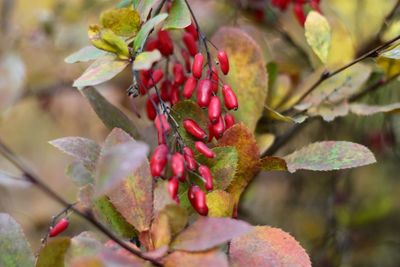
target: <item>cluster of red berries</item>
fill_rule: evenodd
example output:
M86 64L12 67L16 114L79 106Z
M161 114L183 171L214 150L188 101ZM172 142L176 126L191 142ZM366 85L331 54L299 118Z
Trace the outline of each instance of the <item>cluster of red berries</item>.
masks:
M156 68L157 62L151 69L139 71L139 94L147 96L146 109L148 118L154 121L158 136L158 145L151 156L150 163L151 175L156 178L168 178L168 190L172 198L179 204L178 190L180 182L189 183L188 198L194 209L200 214L206 216L208 212L205 193L200 187L189 180L189 173L197 176L203 181L205 190L209 191L213 189L213 179L211 171L207 166L199 164L195 159L193 150L184 143L177 130L178 125L170 112L170 108L183 99L193 99L202 108L207 110L209 120L208 133L199 126L197 122L189 118L183 120L183 128L195 139L194 148L201 154L208 158L215 158L215 154L207 145L214 138L220 138L226 129L230 128L234 123L234 116L225 111L236 110L238 106L238 100L231 87L221 81L218 70L211 61L211 57L205 38L193 23L186 28L182 37L183 47L180 51L180 59L175 53L173 41L168 31L158 30L156 38L149 39L145 46L145 51L159 50L167 62L164 71L160 68ZM217 58L220 71L225 75L229 73L229 62L227 54L220 49L217 54ZM204 44L206 52L206 61L199 48L200 44ZM218 93L220 85L224 106L222 106ZM175 141L168 144L169 136L175 136Z
M303 26L306 20L305 5L309 3L310 8L321 13L320 6L319 7L320 1L321 0L272 0L272 4L283 11L287 9L291 1L292 3L293 1L293 11L299 23Z

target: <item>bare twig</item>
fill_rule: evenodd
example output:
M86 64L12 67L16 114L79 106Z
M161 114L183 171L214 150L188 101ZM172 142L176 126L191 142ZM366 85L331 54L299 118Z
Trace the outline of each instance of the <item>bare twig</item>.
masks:
M24 177L30 182L42 191L51 198L66 208L70 208L73 212L89 222L101 232L107 236L119 245L134 255L145 260L150 262L156 266L163 266L162 264L155 260L146 256L139 251L133 249L122 240L113 233L101 223L95 219L91 212L83 212L79 210L62 198L59 194L54 191L49 187L37 176L18 158L16 154L9 149L1 139L0 142L0 153L11 163L22 172Z

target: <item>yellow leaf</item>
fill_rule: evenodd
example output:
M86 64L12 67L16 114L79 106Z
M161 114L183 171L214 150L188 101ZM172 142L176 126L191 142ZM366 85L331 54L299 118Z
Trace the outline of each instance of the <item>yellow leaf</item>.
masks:
M112 30L116 34L122 36L128 37L132 37L136 35L140 27L140 17L137 11L130 8L120 8L118 9L114 9L105 11L101 14L100 19L101 23L103 27Z
M310 46L314 52L320 59L324 63L326 63L328 58L328 53L330 48L331 42L331 31L330 26L326 18L319 13L312 10L308 15L305 24L305 35L307 42Z
M127 45L122 38L118 36L111 30L102 28L98 25L89 25L88 35L90 40L93 46L97 47L99 49L117 54L120 59L129 59L130 55L129 50Z

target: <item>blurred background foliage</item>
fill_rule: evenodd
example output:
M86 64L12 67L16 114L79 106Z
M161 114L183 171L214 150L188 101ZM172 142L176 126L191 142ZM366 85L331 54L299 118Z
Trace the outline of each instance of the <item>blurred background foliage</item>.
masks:
M277 154L284 155L311 142L323 140L343 140L361 143L372 149L377 157L377 164L352 170L330 172L262 173L252 182L242 200L238 216L254 224L265 224L281 228L295 236L311 255L314 266L400 266L400 116L395 113L362 117L351 115L328 123L318 119L306 124ZM115 5L118 1L96 0L0 0L0 137L25 159L46 181L50 186L73 203L77 190L64 172L70 160L48 144L49 140L65 136L84 136L101 142L108 132L79 92L71 87L73 81L84 69L86 64L70 65L64 64L64 57L87 44L87 25L97 22L100 11ZM281 13L271 7L268 0L192 0L192 4L202 28L209 37L222 25L234 25L248 32L261 46L266 62L275 62L278 73L274 86L278 88L275 92L284 95L295 90L320 64L306 43L302 29L295 20L291 10ZM362 53L400 34L400 13L397 1L353 0L322 0L322 10L332 26L332 46L327 65L332 68L343 65ZM12 188L0 184L0 212L8 212L22 224L33 247L37 248L52 216L61 208L33 188ZM143 115L143 100L127 98L126 91L130 83L126 74L98 88L111 102L119 106L137 123L148 138L147 142L154 143L156 135L145 115L140 121L134 114L134 109ZM400 81L395 81L363 98L363 102L374 104L386 104L400 101L399 87ZM257 128L279 135L289 127L285 122L272 122L262 119ZM80 221L67 231L77 232L87 228L87 224ZM18 174L10 165L0 158L0 168ZM381 74L387 69L375 69L370 79Z

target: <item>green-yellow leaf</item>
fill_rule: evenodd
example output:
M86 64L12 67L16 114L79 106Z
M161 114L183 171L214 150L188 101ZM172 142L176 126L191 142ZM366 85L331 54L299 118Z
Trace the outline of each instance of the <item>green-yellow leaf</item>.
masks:
M163 29L179 29L184 28L191 24L191 15L189 10L184 0L173 0L171 9L168 17L164 24Z
M87 86L92 86L100 84L105 82L113 78L119 73L124 70L127 65L129 64L129 60L121 60L117 59L114 55L106 55L93 62L79 78L74 82L73 86L81 89Z
M140 27L140 17L137 11L129 7L125 7L127 8L123 8L108 10L103 12L100 17L101 23L103 27L112 30L116 34L120 36L131 37L136 35Z
M36 263L36 267L47 267L60 266L60 267L64 266L64 256L70 245L70 238L66 237L59 237L61 238L50 239L46 244L41 250L38 256Z
M326 63L328 58L328 53L330 48L331 42L331 31L330 26L326 18L319 13L315 11L311 11L308 15L304 25L305 29L305 35L307 42L313 50L314 52L320 59L324 63Z
M215 190L210 193L207 194L206 199L207 205L209 209L208 217L232 217L233 212L235 204L234 200L230 193L227 192L222 190Z
M93 46L97 47L99 49L110 52L114 53L121 59L129 59L130 55L129 51L128 46L122 38L117 35L111 30L106 28L102 28L98 25L89 25L88 35L90 40Z
M150 69L153 64L154 63L161 59L161 53L156 49L157 50L143 52L141 53L136 56L132 66L133 70L137 71L138 70L146 70Z
M97 47L91 46L88 46L84 47L78 51L70 55L64 60L65 62L70 64L80 62L86 62L88 61L97 59L105 55L108 52L95 48Z

